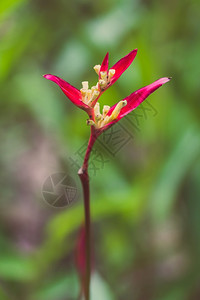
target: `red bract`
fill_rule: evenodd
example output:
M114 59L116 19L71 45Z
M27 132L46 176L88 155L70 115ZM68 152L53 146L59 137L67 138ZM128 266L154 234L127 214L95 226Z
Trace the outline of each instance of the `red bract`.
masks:
M134 92L122 100L111 107L107 113L105 117L105 121L107 117L107 123L104 125L99 128L96 129L98 133L100 133L105 130L109 128L118 121L132 111L137 107L152 93L160 87L171 79L172 78L165 77L156 81L151 84L140 89ZM120 108L119 106L119 111L116 111L117 105L118 107L120 103L122 104ZM115 109L115 114L114 118L113 121L111 117L114 112Z
M164 84L169 81L170 81L171 78L167 77L163 77L165 78L161 78L151 84L140 89L134 92L124 99L125 100L127 101L127 105L124 107L123 107L118 116L118 120L120 119L129 113L138 106L152 93ZM111 108L114 109L114 108L115 107ZM110 111L109 114L111 113Z
M100 86L102 85L102 86L101 90L104 91L109 87L116 82L123 73L130 65L133 61L137 53L137 49L132 50L132 51L122 58L115 64L109 69L108 70L109 60L109 53L107 53L100 67L100 69L98 73L99 74L99 78ZM106 82L101 84L101 80Z
M107 72L108 71L109 59L109 54L108 51L104 59L103 60L103 61L100 68L100 72ZM101 78L100 74L99 73L99 78Z
M115 73L111 80L111 84L113 84L122 74L130 65L133 61L137 53L137 49L135 49L121 59L114 65L110 68L115 70Z
M85 104L82 100L82 96L80 90L77 89L64 80L56 76L49 74L45 74L47 75L43 75L43 77L56 83L61 89L64 93L71 101L73 103L80 108L86 111L91 108L89 106Z

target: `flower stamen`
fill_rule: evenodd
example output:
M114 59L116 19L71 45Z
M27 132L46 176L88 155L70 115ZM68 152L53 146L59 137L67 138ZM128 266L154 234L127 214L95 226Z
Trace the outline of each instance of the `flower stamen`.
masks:
M111 115L110 116L106 115L102 123L101 122L101 127L106 125L110 122L116 119L118 116L122 108L126 105L127 105L127 101L125 100L123 100L119 102L114 109Z
M100 71L101 66L102 65L96 65L95 64L94 69L97 74L98 76Z
M107 81L107 72L103 71L105 72L101 71L103 72L100 72L101 78L102 80Z
M111 69L107 72L108 71L101 71L100 73L101 65L95 65L94 68L95 71L99 77L99 81L98 81L100 89L103 90L107 87L110 82L112 78L115 74L115 69Z
M105 117L108 112L110 108L110 106L106 105L104 105L103 110L103 115L104 119Z
M99 85L102 90L107 86L107 82L105 80L101 79L99 81Z
M127 105L127 101L125 100L121 100L116 106L110 116L107 115L110 109L110 106L106 105L104 105L103 110L103 114L100 113L100 104L97 102L94 107L94 117L95 121L91 120L87 120L87 124L91 126L93 126L97 129L99 129L111 122L115 120L118 116L122 108L126 105Z
M83 102L88 105L92 107L93 101L99 96L100 92L98 88L98 83L95 87L94 85L90 90L89 87L88 81L83 81L82 84L83 87L82 88L80 91L81 91L82 99Z
M108 73L108 81L109 83L111 79L115 74L115 69L110 69Z

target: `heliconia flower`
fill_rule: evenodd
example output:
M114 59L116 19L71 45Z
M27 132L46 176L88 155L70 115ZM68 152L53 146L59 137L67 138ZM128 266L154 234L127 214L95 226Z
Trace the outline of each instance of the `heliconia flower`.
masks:
M71 102L88 113L89 118L86 123L91 126L91 133L83 164L79 171L79 175L81 179L84 191L84 203L89 202L88 162L92 148L96 140L101 133L116 123L125 116L136 108L151 94L160 87L171 79L167 77L162 78L134 92L111 107L104 104L102 114L100 111L100 105L98 101L99 98L106 89L116 82L122 74L130 65L133 61L137 53L137 49L135 49L121 59L109 69L109 54L107 53L101 65L96 65L94 69L98 75L98 81L96 85L89 88L88 81L82 81L82 88L79 90L64 80L56 76L49 74L44 75L45 78L54 82L58 85ZM83 294L88 300L90 277L90 252L89 225L90 218L87 219L87 211L86 214L86 220L85 225L81 227L80 233L76 249L76 260L77 268L81 281L81 289L80 298ZM86 207L85 211L89 208Z
M145 100L148 96L165 83L171 79L166 77L165 77L158 80L153 83L134 92L124 99L120 101L111 107L104 105L102 114L100 111L100 104L98 103L98 99L105 90L115 82L130 65L133 61L137 53L137 49L134 49L128 54L122 58L115 64L110 69L108 68L109 62L109 54L107 53L101 65L96 65L94 68L99 77L96 85L89 88L88 81L82 81L82 88L79 90L64 80L56 76L48 74L43 77L54 82L58 85L67 97L77 106L87 112L89 116L89 120L87 120L87 124L92 126L92 130L97 136L103 131L111 126L133 110Z
M152 93L160 87L165 83L169 81L172 78L165 77L156 81L151 84L140 89L134 92L128 96L111 107L110 107L106 105L103 107L103 112L101 115L100 110L100 106L97 102L94 108L95 116L95 120L87 120L87 125L92 125L95 129L96 134L98 135L105 130L109 128L118 121L132 111L137 107Z
M94 70L95 70L99 77L99 81L100 91L104 91L118 80L118 79L123 73L130 65L133 61L137 53L137 49L134 49L128 54L122 58L115 64L109 69L108 70L109 60L109 53L107 53L101 65L98 65L94 66Z
M108 63L109 61L108 56L108 52L106 55L101 65L96 65L94 68L98 75L99 79L96 85L89 88L88 81L82 81L82 88L79 90L64 80L56 76L49 74L44 75L44 79L45 78L54 82L59 86L64 93L71 101L73 103L80 108L86 111L90 117L91 111L94 107L102 93L118 79L121 75L130 65L134 59L137 53L137 49L135 49L121 59L110 69L108 69Z

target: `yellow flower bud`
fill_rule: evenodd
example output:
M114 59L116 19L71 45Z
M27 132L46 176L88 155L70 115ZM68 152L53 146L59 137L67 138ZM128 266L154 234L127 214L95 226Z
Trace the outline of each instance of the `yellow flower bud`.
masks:
M98 76L100 71L101 66L102 65L96 65L95 64L94 69L97 74Z
M125 100L123 100L119 102L114 109L111 115L111 119L113 120L117 118L122 108L127 105L127 101Z
M89 87L88 82L89 81L83 81L82 83L83 89L88 90Z
M105 117L108 112L110 108L110 106L106 105L104 105L103 110L103 117Z

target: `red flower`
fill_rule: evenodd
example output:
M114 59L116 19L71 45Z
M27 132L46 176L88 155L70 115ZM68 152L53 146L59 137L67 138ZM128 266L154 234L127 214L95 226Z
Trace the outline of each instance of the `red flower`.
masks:
M56 76L49 74L44 75L44 79L45 78L54 82L59 86L64 93L75 105L84 110L91 116L91 110L95 105L103 91L104 91L116 81L121 75L130 65L134 59L137 53L137 48L128 54L117 62L109 71L108 68L108 52L106 55L101 65L96 65L94 68L96 72L97 72L99 76L99 80L96 85L89 89L88 82L86 81L82 82L83 87L80 91L62 79Z
M87 81L82 82L83 87L79 90L74 87L67 82L60 78L56 76L48 74L43 76L47 79L54 81L62 90L67 97L77 106L87 112L89 116L89 120L87 120L87 124L92 126L92 131L98 136L101 132L105 130L117 122L123 117L129 113L133 110L145 100L148 96L165 83L171 79L166 77L165 77L158 80L153 83L134 92L124 99L120 101L110 108L109 106L105 105L101 114L100 111L100 106L98 100L102 93L115 82L130 65L133 61L137 53L137 49L135 49L121 59L109 69L108 67L109 63L109 54L107 53L101 65L96 65L94 68L99 77L97 84L90 89Z

